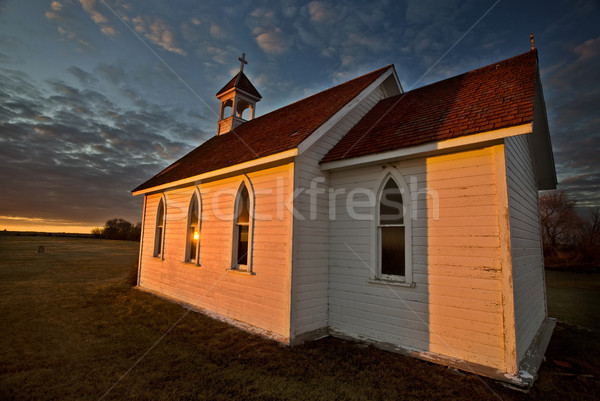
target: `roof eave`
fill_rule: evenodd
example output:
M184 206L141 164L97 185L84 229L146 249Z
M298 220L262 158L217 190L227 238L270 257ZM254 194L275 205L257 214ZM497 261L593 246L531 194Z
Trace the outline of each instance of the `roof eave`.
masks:
M539 68L536 68L536 86L534 102L533 130L533 134L529 139L529 144L531 149L536 180L537 185L539 190L549 190L556 189L557 185L557 179L547 115L539 72Z
M293 160L298 153L298 149L294 148L289 150L260 158L199 174L171 182L155 186L132 191L133 196L157 192L172 188L185 186L195 182L215 179L224 176L242 173L240 172L271 164L281 164L285 162Z
M505 138L513 136L532 133L532 123L527 123L521 125L454 138L440 141L436 141L408 147L346 159L337 160L321 163L321 170L326 171L386 162L394 160L419 157L459 150L476 146L481 146L498 142Z

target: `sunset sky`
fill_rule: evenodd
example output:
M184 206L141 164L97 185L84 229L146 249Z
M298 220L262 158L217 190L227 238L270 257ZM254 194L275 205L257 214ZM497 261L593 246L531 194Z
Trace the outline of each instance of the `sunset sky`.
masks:
M394 64L405 91L529 51L529 33L535 36L560 188L565 190L583 206L600 206L600 3L596 1L467 1L463 0L371 1L241 1L75 0L41 1L0 0L0 229L86 232L111 218L122 217L134 223L141 220L142 197L132 197L131 190L216 133L218 104L215 94L239 69L238 57L244 52L249 63L244 70L264 98L257 106L258 116L324 89L389 64Z

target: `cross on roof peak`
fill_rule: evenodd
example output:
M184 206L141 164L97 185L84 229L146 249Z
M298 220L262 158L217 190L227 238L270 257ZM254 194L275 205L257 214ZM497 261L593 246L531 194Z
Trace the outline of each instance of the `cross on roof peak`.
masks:
M249 64L248 63L245 59L245 53L242 53L242 56L237 59L241 62L240 71L241 72L243 72L244 66L245 64Z

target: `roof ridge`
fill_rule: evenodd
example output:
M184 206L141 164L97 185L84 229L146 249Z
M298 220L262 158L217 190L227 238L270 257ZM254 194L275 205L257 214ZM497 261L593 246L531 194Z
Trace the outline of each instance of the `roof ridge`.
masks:
M393 66L393 63L386 66L361 75L328 88L298 100L291 103L287 105L282 107L282 108L290 106L301 101L305 100L323 93L328 91L332 91L341 86L346 85L372 74L385 70Z
M386 66L361 75L357 77L351 79L334 86L304 97L286 105L273 110L263 115L256 117L252 120L245 123L246 124L261 118L268 116L273 113L278 112L285 109L295 105L301 102L306 101L316 96L321 95L327 92L335 90L342 86L348 85L355 81L363 78L367 76L390 68L394 66L392 63Z
M537 49L534 48L526 52L506 59L500 60L472 70L470 70L460 74L451 76L438 81L433 82L416 88L411 89L400 94L395 96L399 96L434 85L453 79L465 76L465 75L470 74L476 73L489 68L495 65L507 63L515 59L523 57L531 53L535 53L537 60Z

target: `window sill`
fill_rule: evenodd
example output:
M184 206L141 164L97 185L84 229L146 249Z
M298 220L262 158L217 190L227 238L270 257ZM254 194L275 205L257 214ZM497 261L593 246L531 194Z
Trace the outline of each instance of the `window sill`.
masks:
M257 274L251 271L236 269L227 269L226 271L229 273L233 274L250 276L254 276Z
M389 286L406 287L411 288L415 288L417 283L413 282L408 283L406 282L396 281L379 279L369 279L367 282L370 284L384 285Z
M202 265L192 261L183 261L184 264L187 265L195 267L201 267Z

